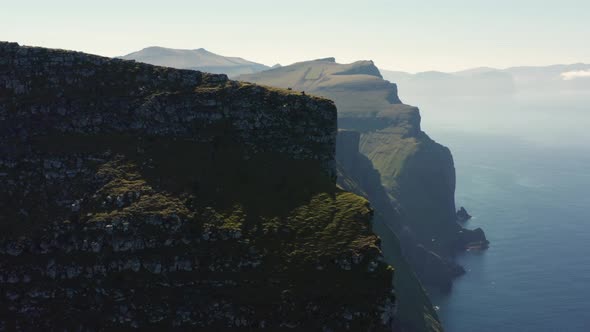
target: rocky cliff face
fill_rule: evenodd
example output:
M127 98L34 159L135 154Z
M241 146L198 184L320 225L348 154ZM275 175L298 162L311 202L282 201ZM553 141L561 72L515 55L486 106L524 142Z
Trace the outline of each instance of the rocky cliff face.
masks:
M419 110L415 107L403 104L397 95L397 86L383 79L377 68L371 61L360 61L350 64L340 64L325 59L299 63L289 66L249 75L243 75L239 79L282 87L289 87L332 98L338 107L338 128L359 132L360 151L367 157L380 175L381 183L376 183L374 176L367 174L360 176L360 170L351 166L347 160L357 145L356 140L347 140L351 146L341 145L337 158L345 165L350 165L340 173L344 179L351 171L363 184L359 186L365 193L385 191L390 202L398 211L397 216L388 217L388 224L395 232L400 240L405 255L423 282L446 290L450 289L453 277L463 272L462 268L456 265L452 259L455 252L463 249L472 242L487 244L483 230L470 231L459 226L456 222L454 195L455 187L455 173L452 156L449 149L433 141L421 130ZM371 200L374 205L389 209L388 205L372 201L383 200L382 195L373 194ZM368 173L373 167L363 167Z
M429 138L420 128L420 116L417 108L405 108L404 112L384 111L379 113L373 118L346 118L339 121L341 127L361 131L360 151L370 159L381 176L381 180L387 194L398 208L399 214L399 222L389 222L394 227L404 249L404 253L423 283L445 290L451 289L453 278L464 273L464 269L453 262L453 255L474 242L488 244L481 229L474 231L462 228L456 221L454 194L455 190L455 172L453 160L450 150Z
M391 200L381 182L380 175L368 158L359 151L360 133L355 131L339 130L337 140L338 184L345 189L367 198L375 209L375 216L373 220L373 230L382 240L382 249L387 262L396 266L396 270L394 278L394 288L396 289L397 315L396 327L401 331L442 331L442 327L438 320L438 316L414 271L408 264L397 235L402 228L402 217L399 210L400 207Z
M229 81L225 76L170 69L64 51L25 47L0 42L0 286L0 330L62 329L67 330L92 330L120 328L249 328L325 330L390 330L394 320L391 268L383 262L378 239L369 229L373 212L365 199L335 187L336 108L329 100Z

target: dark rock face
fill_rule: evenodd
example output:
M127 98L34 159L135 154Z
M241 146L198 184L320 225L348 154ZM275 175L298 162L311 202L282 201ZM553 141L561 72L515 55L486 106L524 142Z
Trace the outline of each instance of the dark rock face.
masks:
M489 247L489 241L487 240L483 230L480 228L475 229L468 232L463 232L460 241L458 241L458 250L473 249L485 249Z
M342 129L337 140L338 182L342 187L368 198L376 210L375 229L382 226L380 236L390 242L393 253L399 242L410 266L425 284L446 290L450 289L453 277L463 272L453 259L458 250L469 249L474 241L487 242L482 231L474 231L462 228L457 222L455 202L455 170L451 151L446 147L434 141L420 127L421 116L418 108L403 104L398 95L398 86L384 79L371 61L363 61L347 64L319 61L307 61L251 75L240 76L241 80L285 88L289 87L333 99L338 108L338 128ZM415 324L411 330L434 331L438 329L437 324L426 324L423 317L409 315L405 318ZM429 304L421 296L422 288L414 289L413 295L429 315ZM398 264L405 267L402 262L397 256ZM362 156L358 156L357 147Z
M373 212L365 199L335 188L336 110L331 101L229 81L225 76L170 69L72 52L25 47L0 42L0 278L0 330L39 330L164 329L177 328L222 330L229 328L390 331L395 316L391 268L383 262L378 239L369 229Z
M454 263L447 258L441 256L421 245L417 245L411 250L407 250L406 255L408 260L411 261L416 273L420 278L422 282L428 285L436 287L443 292L449 292L452 288L452 280L456 277L465 273L465 271L461 266Z
M456 214L457 216L457 221L461 222L465 222L472 218L472 216L468 213L464 207L460 207Z
M125 133L131 135L150 135L156 137L166 137L218 144L220 139L242 143L251 155L260 152L285 153L296 159L315 159L320 161L328 173L335 174L333 159L336 126L335 109L331 101L323 99L305 98L297 94L272 91L257 86L228 81L226 75L215 75L185 70L177 70L71 52L30 48L5 43L0 45L0 97L2 101L0 108L0 139L26 141L33 136L37 137L54 133L91 134Z

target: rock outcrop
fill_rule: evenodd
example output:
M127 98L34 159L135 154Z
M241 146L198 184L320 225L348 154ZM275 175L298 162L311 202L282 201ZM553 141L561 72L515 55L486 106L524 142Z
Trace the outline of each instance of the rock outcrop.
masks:
M456 213L457 221L461 222L465 222L472 218L472 217L466 210L462 205L460 208Z
M344 330L389 331L396 320L391 267L382 260L380 241L371 231L372 210L367 200L335 187L336 109L331 101L294 92L229 81L225 76L160 67L66 51L24 47L11 43L0 43L0 310L0 330L196 329L258 328L339 331Z

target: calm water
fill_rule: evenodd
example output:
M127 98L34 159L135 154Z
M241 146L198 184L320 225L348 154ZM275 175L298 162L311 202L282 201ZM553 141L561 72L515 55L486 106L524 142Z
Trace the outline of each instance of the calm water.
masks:
M450 147L454 155L457 174L457 206L464 205L474 217L467 225L471 228L482 227L492 245L486 252L463 254L457 259L469 272L457 280L451 294L447 296L433 294L433 303L441 307L439 313L447 332L576 331L590 331L590 133L590 98L577 100L533 100L512 100L496 106L493 102L479 108L483 101L471 101L466 103L424 102L422 108L424 129L436 140Z

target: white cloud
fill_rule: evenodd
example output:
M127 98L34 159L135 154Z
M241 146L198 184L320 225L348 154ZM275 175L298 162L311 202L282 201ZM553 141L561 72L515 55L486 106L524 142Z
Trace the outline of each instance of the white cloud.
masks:
M571 80L581 78L590 78L590 70L582 70L578 71L572 71L560 73L563 80Z

